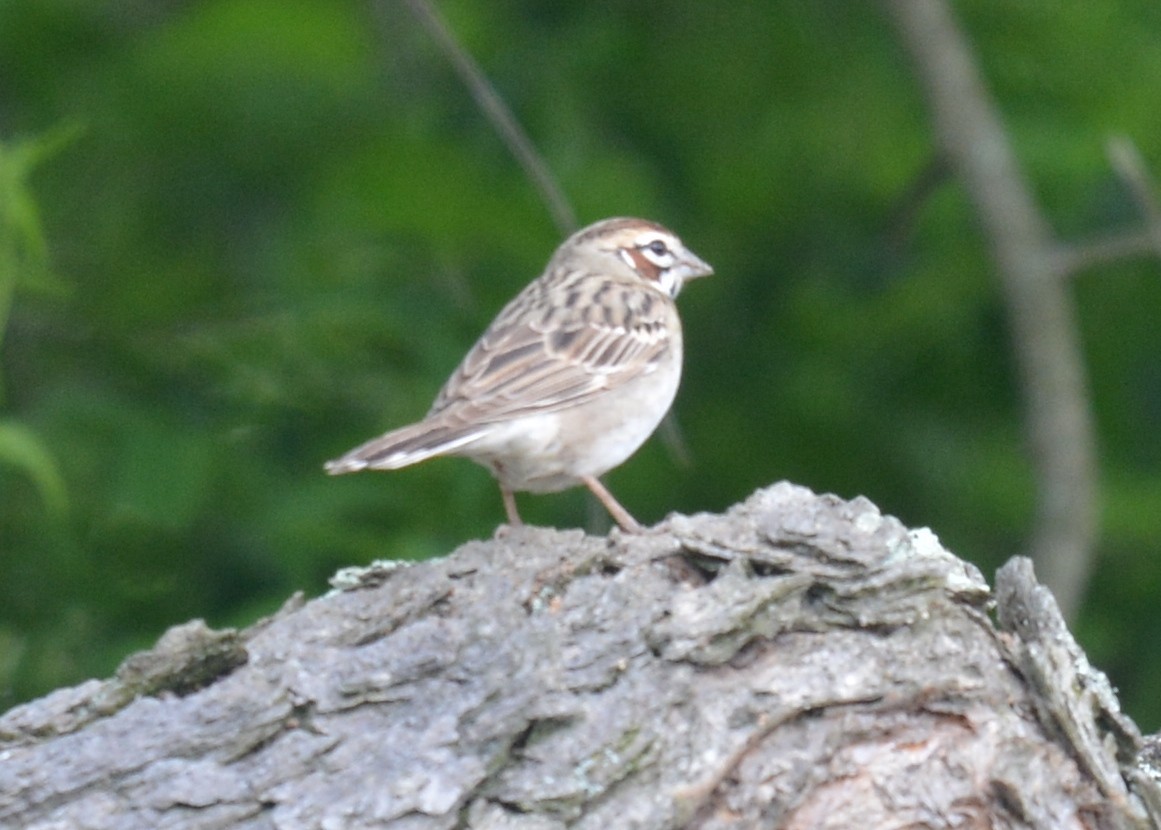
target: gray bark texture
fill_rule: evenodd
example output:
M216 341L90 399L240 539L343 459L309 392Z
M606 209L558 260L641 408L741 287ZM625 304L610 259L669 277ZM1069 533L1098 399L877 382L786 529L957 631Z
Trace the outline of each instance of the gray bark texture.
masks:
M909 530L864 499L845 501L780 482L720 515L672 516L648 534L595 537L578 532L519 527L491 541L471 542L441 560L406 567L382 564L341 574L331 594L308 602L295 598L276 615L242 632L213 632L197 621L167 632L153 650L131 657L110 680L92 681L16 708L0 718L0 826L7 828L246 828L555 830L563 828L1155 828L1159 753L1121 713L1105 677L1089 666L1026 560L1014 560L999 572L994 596L975 568L946 552L928 529Z

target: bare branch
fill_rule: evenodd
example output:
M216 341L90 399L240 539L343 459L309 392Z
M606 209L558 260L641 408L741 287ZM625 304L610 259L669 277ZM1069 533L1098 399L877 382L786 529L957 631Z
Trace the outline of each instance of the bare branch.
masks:
M1134 142L1126 136L1113 136L1108 141L1106 149L1110 162L1117 174L1130 190L1145 218L1153 228L1161 228L1161 209L1156 198L1154 184L1141 155Z
M1114 136L1108 140L1107 152L1114 170L1131 193L1145 221L1145 228L1106 232L1093 239L1076 242L1056 241L1054 269L1063 275L1071 275L1107 263L1140 256L1161 258L1161 201L1157 200L1155 183L1134 143L1128 137ZM895 252L906 246L919 213L927 204L934 193L947 182L952 173L943 157L935 156L924 165L890 211L886 223L886 244Z
M1037 512L1028 550L1067 616L1076 611L1090 570L1095 538L1095 441L1073 303L1067 291L1057 246L1025 180L996 108L982 81L969 48L945 0L888 0L887 6L914 61L928 97L941 147L975 204L997 265L1007 306L1027 414L1026 428L1038 490Z
M1056 269L1063 274L1073 275L1086 269L1107 263L1139 256L1161 257L1157 236L1158 231L1150 229L1110 233L1089 241L1067 244L1061 242L1055 254L1057 260Z
M1115 171L1131 192L1146 222L1146 229L1149 233L1155 253L1161 257L1161 207L1156 196L1156 188L1138 149L1131 139L1125 136L1114 136L1108 140L1107 151L1111 163Z
M497 92L473 57L460 45L439 15L427 0L405 0L412 13L434 39L446 56L468 89L474 101L492 124L540 193L561 233L567 235L577 228L577 223L574 210L546 164L507 105Z
M951 178L952 174L946 159L936 153L924 165L891 209L885 223L887 244L894 253L903 250L912 236L920 214L931 198Z
M1063 273L1073 274L1098 264L1141 255L1161 257L1161 206L1156 195L1156 187L1144 161L1132 140L1124 136L1113 136L1108 140L1106 150L1112 167L1131 194L1145 221L1144 229L1111 234L1091 241L1061 246L1057 253L1059 270Z

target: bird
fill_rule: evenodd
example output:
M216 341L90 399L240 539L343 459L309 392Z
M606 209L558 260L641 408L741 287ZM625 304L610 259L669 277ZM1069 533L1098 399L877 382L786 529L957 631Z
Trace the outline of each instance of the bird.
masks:
M582 485L592 492L622 529L635 534L644 530L598 478L627 460L652 434L671 407L679 385L683 356L682 327L674 302L686 281L714 273L712 267L687 248L674 233L654 221L618 216L596 222L570 235L554 252L544 270L501 310L441 389L423 420L388 432L325 464L326 473L336 475L365 470L396 470L439 456L465 457L487 467L498 482L509 526L521 527L515 492L550 493Z

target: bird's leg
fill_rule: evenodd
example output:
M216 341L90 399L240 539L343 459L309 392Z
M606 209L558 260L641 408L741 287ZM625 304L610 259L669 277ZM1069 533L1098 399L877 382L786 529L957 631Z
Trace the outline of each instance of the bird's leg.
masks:
M596 478L592 476L585 476L580 479L585 485L602 503L616 522L624 531L632 533L642 533L644 529L613 496L609 490Z
M501 484L500 489L509 525L513 527L520 527L524 524L518 513L515 496L511 490Z

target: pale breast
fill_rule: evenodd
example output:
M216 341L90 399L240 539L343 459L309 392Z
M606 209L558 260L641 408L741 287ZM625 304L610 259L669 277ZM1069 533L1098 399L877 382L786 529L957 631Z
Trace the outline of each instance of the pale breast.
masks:
M644 374L578 406L556 412L518 418L493 426L488 435L458 453L488 467L505 486L515 491L552 492L575 486L582 476L599 476L623 463L641 446L656 429L673 403L680 381L682 362L681 334L678 326L672 333L671 349Z

